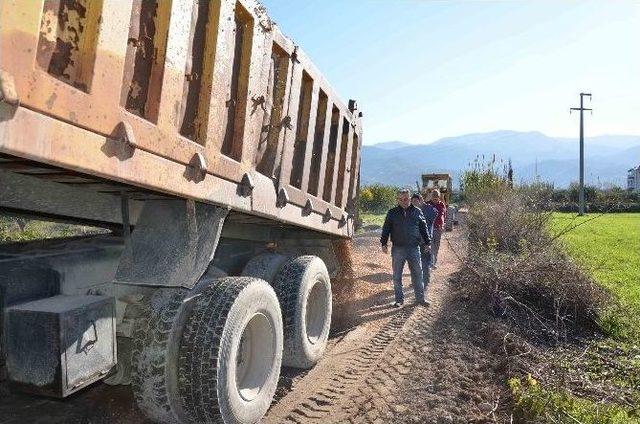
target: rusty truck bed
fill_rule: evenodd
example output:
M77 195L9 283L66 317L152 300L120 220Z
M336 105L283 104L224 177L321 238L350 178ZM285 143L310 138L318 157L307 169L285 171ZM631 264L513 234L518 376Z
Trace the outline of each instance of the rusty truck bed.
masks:
M132 0L73 0L3 1L0 7L0 170L45 175L47 180L82 185L94 178L158 193L227 206L234 210L343 237L353 234L352 214L357 190L362 136L361 115L354 100L345 105L305 54L273 24L260 4L252 0ZM39 163L49 172L30 172Z

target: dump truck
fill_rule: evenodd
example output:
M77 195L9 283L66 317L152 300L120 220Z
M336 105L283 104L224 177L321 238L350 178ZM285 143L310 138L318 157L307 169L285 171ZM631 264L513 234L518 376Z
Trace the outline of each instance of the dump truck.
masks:
M106 228L94 235L6 244L0 248L0 377L13 389L62 399L98 381L130 385L139 409L155 422L257 422L267 410L276 391L281 366L310 368L320 359L328 341L332 308L331 280L341 270L334 246L353 235L353 217L359 182L362 115L355 100L344 103L303 51L274 24L260 4L253 0L68 0L2 1L0 5L0 203L1 213Z

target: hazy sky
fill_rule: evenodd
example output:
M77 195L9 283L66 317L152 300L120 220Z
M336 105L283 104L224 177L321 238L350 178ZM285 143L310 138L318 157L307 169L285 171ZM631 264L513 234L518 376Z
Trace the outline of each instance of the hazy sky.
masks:
M364 128L365 145L394 139L415 143L431 142L441 137L503 129L526 131L535 130L554 136L577 136L578 116L568 114L569 107L577 106L579 91L592 91L594 114L587 117L587 135L640 134L640 1L546 1L542 0L489 2L481 1L352 0L263 0L272 18L312 59L345 101L356 98L365 115Z

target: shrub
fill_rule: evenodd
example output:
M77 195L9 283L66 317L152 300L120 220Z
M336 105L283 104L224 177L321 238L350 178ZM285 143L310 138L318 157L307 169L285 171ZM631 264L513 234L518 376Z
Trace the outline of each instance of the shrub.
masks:
M640 212L640 194L625 190L619 187L613 186L605 188L598 188L587 185L585 188L585 208L587 212ZM579 207L578 202L579 199L578 192L579 187L577 183L572 183L568 189L555 189L551 183L537 182L532 184L522 185L517 188L538 197L541 206L548 210L553 210L563 212L578 212Z
M474 304L485 305L502 320L494 322L494 330L488 336L504 354L508 376L520 376L509 380L515 406L513 422L604 423L639 423L638 398L637 345L625 351L616 340L608 355L599 349L591 356L592 344L582 345L584 341L605 333L621 338L630 337L630 329L621 325L621 314L630 312L613 299L573 260L565 252L558 239L579 225L574 223L554 234L550 230L551 210L557 201L571 203L570 190L555 190L552 185L541 183L513 187L494 169L479 187L472 190L466 222L468 230L468 244L461 271L457 275L457 293ZM607 201L615 202L623 193L610 190L591 194L592 201L600 205ZM567 361L558 361L557 354L567 351ZM533 372L544 384L530 376ZM624 322L638 322L625 317Z
M537 420L543 419L547 422L562 423L605 424L625 424L640 423L640 419L619 406L603 404L576 397L564 390L555 391L544 388L539 382L530 375L522 379L516 378L509 379L508 384L516 402L516 416L520 421Z
M584 188L585 202L592 202L596 200L598 192L598 190L596 187L585 184ZM574 202L579 202L579 184L575 182L572 182L569 187L568 192L569 201Z
M0 243L26 242L29 241L53 238L60 238L89 235L101 234L109 231L103 229L79 225L56 223L6 215L0 214Z
M477 197L470 205L467 223L469 234L469 243L462 271L459 275L461 285L469 292L487 303L495 314L509 319L532 338L556 342L587 329L593 330L598 328L598 313L601 309L605 298L604 293L564 252L556 240L560 235L551 235L548 230L550 213L536 207L536 203L527 193L503 186L491 192L485 192L483 197Z
M383 213L396 204L396 195L398 188L393 186L378 184L374 184L372 185L364 186L360 191L359 205L362 212Z
M484 158L476 157L469 170L465 171L462 175L460 184L466 201L471 202L478 200L490 195L495 192L499 192L511 187L511 180L512 176L505 166L501 171L497 165L495 156L490 160L485 162Z

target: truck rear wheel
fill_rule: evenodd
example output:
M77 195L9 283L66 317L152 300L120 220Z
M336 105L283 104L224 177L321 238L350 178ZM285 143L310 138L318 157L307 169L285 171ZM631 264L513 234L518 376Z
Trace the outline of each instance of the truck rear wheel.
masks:
M227 275L222 271L211 267L207 275L200 279L191 290L183 288L160 288L153 295L146 306L145 318L139 319L133 334L132 366L131 385L137 405L148 418L160 423L174 423L184 421L184 414L177 390L177 376L178 348L182 334L182 330L193 306L193 296L203 291L216 280L213 276L222 276Z
M180 334L179 327L175 325L178 320L182 305L189 290L179 289L160 289L156 291L150 300L146 317L139 320L133 333L134 345L132 356L132 370L131 385L137 405L147 417L158 423L175 423L177 419L174 412L178 398L175 389L175 366L176 355L172 348L179 339Z
M242 272L242 276L258 278L262 279L273 285L273 283L277 274L288 260L286 256L280 254L268 252L269 253L263 253L253 257L245 266Z
M331 323L332 299L330 280L327 269L323 261L318 256L299 256L286 264L278 275L274 284L274 288L278 296L283 313L284 339L283 365L293 367L307 369L313 367L322 356L326 348Z
M178 385L183 407L189 422L206 423L253 423L258 421L268 410L275 392L280 372L283 342L281 310L275 293L271 286L263 280L249 277L226 277L218 280L204 291L194 302L192 313L184 330L180 350Z

